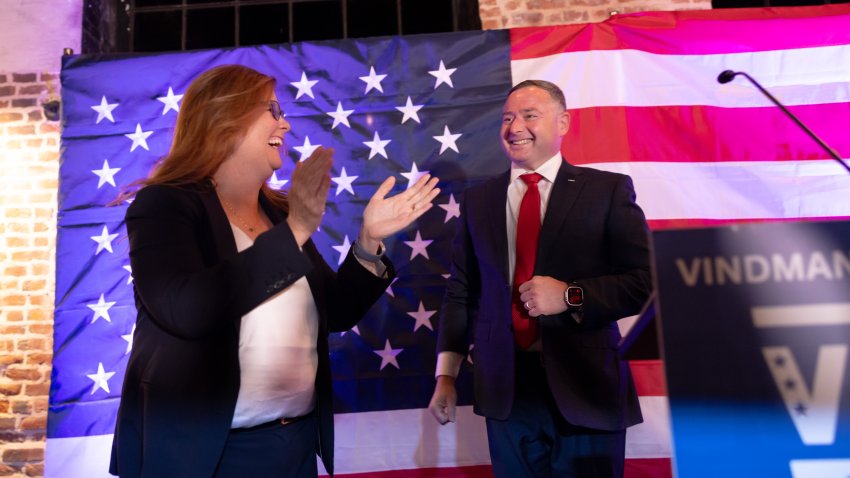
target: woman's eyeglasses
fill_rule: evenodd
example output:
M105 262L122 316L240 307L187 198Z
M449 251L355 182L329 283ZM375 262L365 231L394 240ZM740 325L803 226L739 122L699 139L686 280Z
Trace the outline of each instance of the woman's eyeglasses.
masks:
M283 114L283 112L277 100L270 100L268 110L276 121L279 121Z

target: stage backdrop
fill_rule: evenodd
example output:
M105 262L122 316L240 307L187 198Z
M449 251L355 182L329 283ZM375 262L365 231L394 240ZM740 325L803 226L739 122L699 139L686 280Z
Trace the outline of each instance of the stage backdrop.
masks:
M470 412L469 365L462 371L459 424L438 428L426 409L433 385L435 330L463 188L509 167L499 148L500 109L508 87L527 78L551 79L564 89L574 122L562 148L569 162L632 175L639 200L654 228L770 220L792 220L850 216L850 178L743 78L720 86L715 77L725 69L746 71L761 81L846 158L850 149L850 5L836 6L618 15L599 24L324 42L165 54L67 57L62 70L63 118L54 350L45 475L49 477L106 477L110 443L127 358L131 349L135 314L123 216L127 205L106 207L124 185L147 174L156 160L167 152L185 88L198 73L218 64L246 64L278 78L277 94L294 129L286 138L286 165L271 177L271 186L284 189L294 164L320 145L337 148L326 216L314 239L328 262L336 266L356 236L362 207L385 176L396 175L399 191L425 171L440 176L442 191L436 206L411 227L386 241L400 276L357 328L331 337L336 407L338 473L388 477L489 475L484 422ZM669 476L671 455L667 406L659 361L633 362L646 422L628 431L627 464L629 478Z

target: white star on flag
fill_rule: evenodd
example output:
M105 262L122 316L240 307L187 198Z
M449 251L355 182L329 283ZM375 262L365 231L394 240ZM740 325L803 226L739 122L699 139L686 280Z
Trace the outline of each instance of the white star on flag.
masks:
M344 240L342 244L338 246L332 246L332 248L340 253L340 257L338 261L338 265L341 265L348 254L351 247L350 241L347 235L345 235Z
M430 318L432 316L436 313L436 310L426 310L422 301L420 300L418 310L413 312L407 312L407 314L415 319L415 323L413 331L416 332L420 327L424 326L432 331L434 330Z
M275 190L279 190L289 181L286 179L278 179L276 172L273 171L272 175L268 181L270 187Z
M91 394L93 394L99 389L103 389L105 392L110 393L108 381L116 372L105 372L102 362L99 362L97 374L87 374L87 377L94 382Z
M118 233L110 234L106 226L104 225L100 236L90 236L91 239L98 243L97 249L94 255L98 255L102 250L106 249L108 252L113 253L111 241L117 237L118 237Z
M343 167L340 176L331 178L333 182L337 184L336 195L337 196L344 190L348 192L353 195L355 194L353 190L352 185L353 181L359 177L357 176L348 176L346 172L345 167Z
M303 161L309 157L321 144L311 145L310 141L308 136L305 136L304 142L302 146L294 146L293 148L301 154L299 161Z
M406 188L407 190L418 181L418 179L426 174L429 174L429 171L419 171L415 163L412 163L412 166L410 172L404 173L399 173L403 176L408 180L408 184Z
M127 285L131 284L133 281L132 270L131 265L124 265L122 268L128 272L128 278L126 284Z
M100 189L104 184L108 183L115 188L116 184L114 180L114 175L122 168L110 168L107 160L105 158L102 169L96 170L90 170L99 177L97 188Z
M387 365L392 365L399 369L401 369L397 361L396 356L401 353L404 349L392 349L389 339L386 339L385 346L383 350L373 350L373 352L381 357L381 363L379 371L384 369Z
M375 71L374 66L370 67L370 74L367 76L362 76L358 78L366 83L366 88L364 94L368 93L373 88L383 93L381 82L388 75L384 74L378 76Z
M372 141L366 141L362 143L370 147L369 160L377 154L379 154L388 160L388 156L385 149L385 147L393 140L381 140L379 134L376 130Z
M179 113L179 106L178 102L183 98L183 95L174 95L173 88L169 86L167 95L156 99L164 104L162 115L165 115L169 110L173 110Z
M452 134L449 129L447 125L445 125L443 135L439 136L433 136L433 138L441 143L441 148L439 154L441 154L449 148L459 153L456 143L457 139L463 134Z
M424 105L413 105L410 95L409 97L408 95L405 106L395 107L398 111L403 112L403 117L400 124L404 124L408 119L412 119L418 123L422 124L417 113Z
M392 287L398 280L399 278L397 275L391 282L391 284L386 288L385 292L392 297L395 297Z
M91 323L93 324L98 318L104 318L107 322L111 322L108 310L117 303L114 301L110 302L106 302L102 292L97 303L93 304L86 304L87 307L91 309L94 313Z
M138 147L140 146L146 150L150 151L149 150L146 140L154 131L148 131L146 132L142 130L141 126L138 122L134 133L130 134L125 134L126 137L132 140L131 151L132 152Z
M344 110L340 102L338 102L336 112L326 112L327 115L331 116L334 120L332 127L334 130L339 124L343 124L348 127L351 128L348 118L348 116L352 114L355 110Z
M128 343L125 353L125 355L131 352L134 332L136 327L135 322L131 331L129 334L123 335L120 337L123 339Z
M428 73L436 78L434 89L435 89L444 83L453 88L451 76L456 70L456 68L446 69L443 61L441 59L440 65L438 70L430 71Z
M353 327L348 331L343 331L340 333L340 337L342 337L349 331L354 333L359 336L360 334L361 336L359 329L357 325L356 325Z
M404 241L405 244L412 248L410 259L412 261L417 255L421 255L430 260L427 250L427 248L434 240L423 240L419 230L417 230L415 240L411 241Z
M450 196L449 202L445 204L438 204L438 206L446 211L446 215L444 221L446 224L451 218L455 217L460 218L460 205L456 202L452 192Z
M314 95L312 91L312 87L319 81L317 80L308 80L305 72L302 71L301 79L297 82L291 82L290 84L296 87L297 91L295 99L299 99L302 95L307 94L311 98L315 99Z
M90 107L99 114L95 123L98 124L105 118L114 123L115 121L112 112L119 104L117 103L113 104L109 104L104 96L103 96L100 104L95 106Z

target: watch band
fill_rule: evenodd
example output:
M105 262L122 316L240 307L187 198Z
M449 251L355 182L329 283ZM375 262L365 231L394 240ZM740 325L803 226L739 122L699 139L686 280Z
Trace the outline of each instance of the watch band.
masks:
M378 254L373 254L365 250L359 242L360 241L355 241L353 248L353 252L356 257L363 260L367 262L376 263L380 262L384 254L385 250L383 244L379 244L379 249Z

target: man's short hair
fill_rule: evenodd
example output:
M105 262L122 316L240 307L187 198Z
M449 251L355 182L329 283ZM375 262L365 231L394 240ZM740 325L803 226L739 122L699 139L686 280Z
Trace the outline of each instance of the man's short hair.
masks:
M514 92L521 89L531 87L536 87L548 92L552 99L559 103L562 109L566 110L566 102L565 97L561 89L554 83L544 80L529 79L531 80L525 80L512 87L509 92L508 96Z

